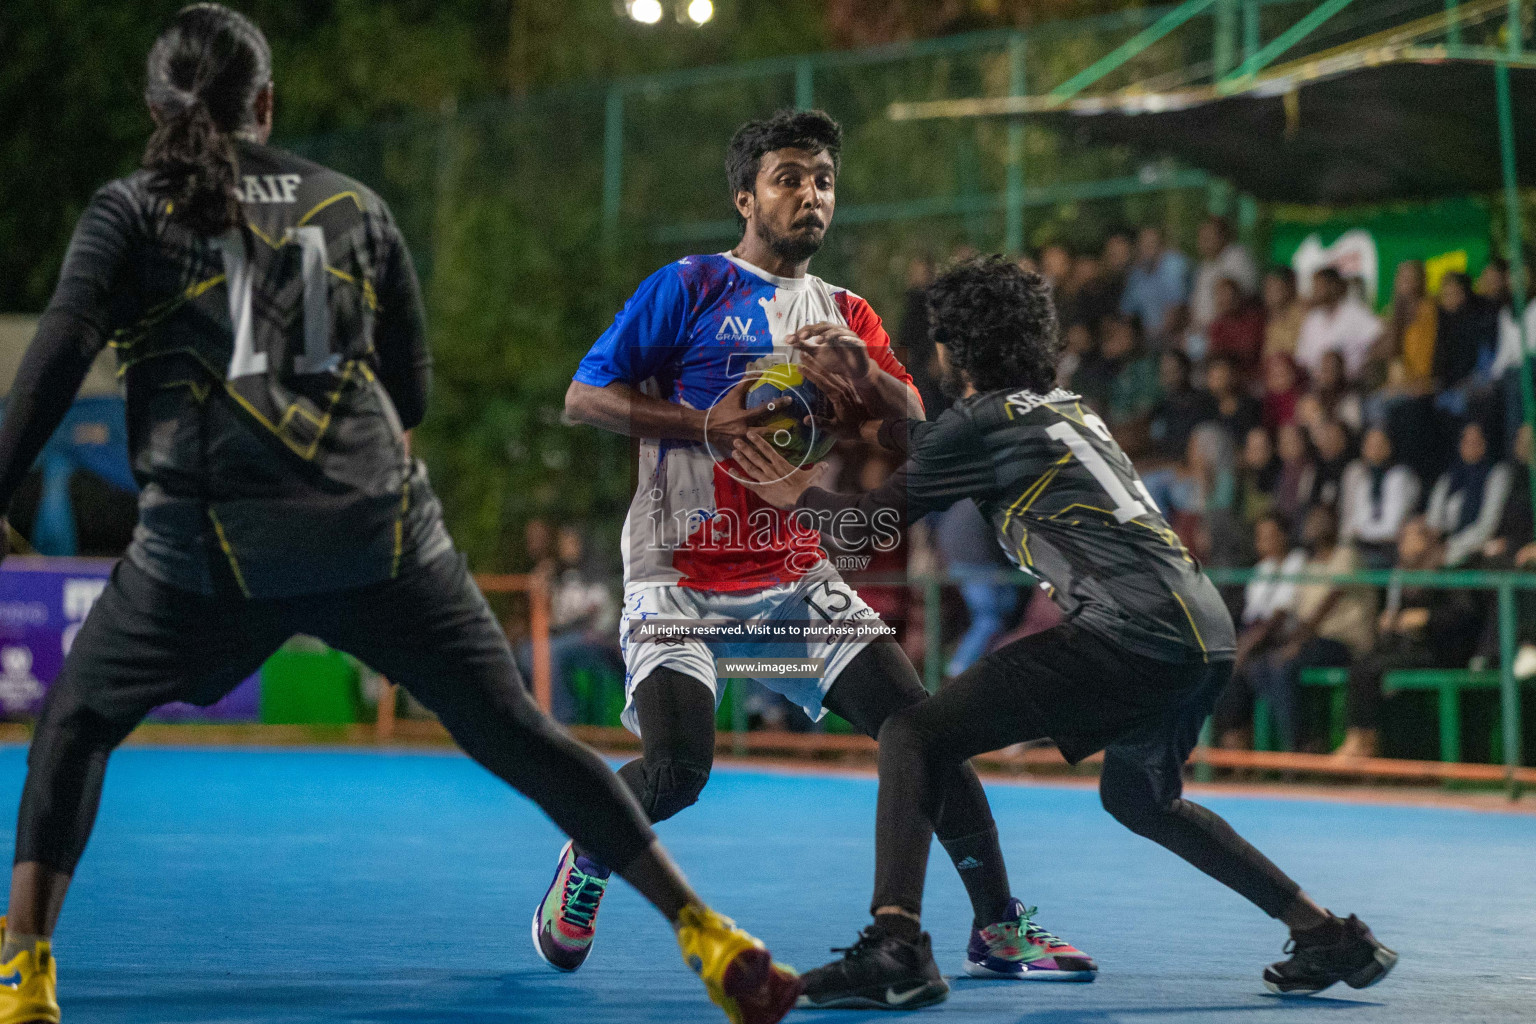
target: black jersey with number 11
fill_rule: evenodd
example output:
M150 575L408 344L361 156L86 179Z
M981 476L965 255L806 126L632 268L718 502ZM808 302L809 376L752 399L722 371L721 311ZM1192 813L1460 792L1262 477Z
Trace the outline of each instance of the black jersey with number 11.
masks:
M1025 391L996 391L963 399L932 423L908 422L908 461L884 486L860 499L859 506L904 505L909 522L968 497L975 500L1011 560L1049 585L1054 601L1078 624L1147 657L1176 662L1231 658L1235 648L1235 628L1220 596L1168 524L1103 421L1070 392L1058 390L1046 395ZM801 507L830 510L848 503L814 487L801 498Z

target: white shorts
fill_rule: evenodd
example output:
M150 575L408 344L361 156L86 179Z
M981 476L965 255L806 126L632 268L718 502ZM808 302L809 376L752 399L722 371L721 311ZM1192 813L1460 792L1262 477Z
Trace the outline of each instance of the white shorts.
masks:
M626 586L619 636L626 667L626 704L620 720L632 732L639 736L639 726L633 704L634 688L657 669L665 667L703 681L714 692L717 708L723 695L716 674L716 657L822 658L824 671L820 678L757 678L760 683L800 706L815 721L824 716L823 698L837 676L868 643L868 639L825 639L813 637L798 641L727 640L706 642L698 639L641 642L629 640L632 625L643 620L726 620L736 622L878 621L878 617L824 560L797 582L748 592L711 592L674 585L641 583Z

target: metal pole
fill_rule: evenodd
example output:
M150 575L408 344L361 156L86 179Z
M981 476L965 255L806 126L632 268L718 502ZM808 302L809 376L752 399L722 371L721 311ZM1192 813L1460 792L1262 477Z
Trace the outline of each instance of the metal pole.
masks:
M1461 25L1458 14L1458 0L1445 0L1444 4L1448 25L1447 43L1452 46L1459 46L1462 42Z
M602 220L604 239L610 244L616 239L622 198L623 118L623 92L621 87L614 85L607 92L605 108Z
M1014 255L1022 254L1024 246L1024 127L1021 121L1014 119L1009 122L1007 130L1007 160L1005 190L1005 225L1004 252ZM1022 32L1010 37L1008 51L1009 96L1026 96L1025 60L1026 37Z
M1508 65L1501 63L1495 66L1496 87L1503 182L1507 221L1506 242L1512 289L1512 311L1521 347L1520 382L1525 422L1530 430L1536 431L1536 391L1533 387L1532 357L1526 336L1525 314L1527 295L1526 270L1524 260L1522 221L1515 150L1512 104ZM1528 474L1533 504L1536 508L1536 471ZM1516 7L1520 0L1511 0Z
M1213 61L1215 77L1220 78L1227 74L1236 65L1237 23L1237 0L1219 0L1213 12Z
M1516 650L1517 613L1514 588L1506 582L1498 588L1498 610L1499 616L1501 713L1503 734L1506 787L1511 799L1518 799L1520 791L1516 776L1522 760L1521 743L1522 733L1519 683L1514 674Z
M1522 16L1522 0L1508 0L1507 8L1506 43L1507 51L1512 57L1519 56L1522 50L1523 35Z
M795 107L800 110L808 110L814 108L814 65L809 57L803 57L795 64Z
M1259 0L1244 0L1243 21L1243 61L1248 61L1261 47L1261 28Z

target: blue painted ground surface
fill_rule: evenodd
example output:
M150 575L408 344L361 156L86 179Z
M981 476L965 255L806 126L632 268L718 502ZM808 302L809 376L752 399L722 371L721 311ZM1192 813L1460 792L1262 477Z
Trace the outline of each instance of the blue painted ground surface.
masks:
M66 1024L243 1024L247 1022L650 1024L721 1020L680 960L666 925L631 892L616 886L603 910L598 948L582 973L562 977L544 968L529 948L528 917L544 890L560 837L539 813L462 757L414 753L127 751L114 757L98 828L56 937ZM1280 953L1283 931L1240 899L1107 818L1088 789L991 786L1018 894L1041 905L1043 922L1101 958L1102 976L1094 985L1023 985L958 981L948 1003L905 1020L1045 1024L1187 1021L1293 1022L1508 1021L1536 1018L1536 816L1239 798L1208 801L1335 910L1360 912L1404 956L1397 973L1377 988L1298 1003L1263 996L1257 972ZM778 957L806 968L827 960L827 946L847 944L865 917L872 866L873 780L719 770L700 803L661 831L704 895L766 940ZM932 864L928 922L945 972L959 971L968 911L942 851ZM0 822L13 822L24 752L0 749ZM892 1019L886 1014L822 1012L791 1015L810 1024Z

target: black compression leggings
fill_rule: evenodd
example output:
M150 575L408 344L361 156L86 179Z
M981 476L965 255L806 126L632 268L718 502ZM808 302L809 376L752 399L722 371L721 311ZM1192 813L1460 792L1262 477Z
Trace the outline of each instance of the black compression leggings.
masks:
M1106 645L1089 637L1079 637L1080 651L1065 644L1051 645L1051 637L1041 634L1033 673L1021 672L1008 660L1009 648L984 658L927 701L892 715L880 732L880 785L877 834L877 871L874 907L893 906L920 914L930 834L946 798L945 773L972 756L1048 735L1035 704L1047 676L1099 670ZM1225 675L1214 671L1204 688L1191 694L1196 714L1171 709L1165 725L1137 737L1137 743L1113 744L1107 749L1100 785L1102 804L1116 819L1136 833L1155 841L1251 901L1272 917L1281 917L1291 908L1301 888L1213 812L1182 797L1180 767ZM1009 647L1030 644L1030 637Z
M290 635L305 631L354 654L404 687L432 711L471 757L535 802L568 834L621 870L654 842L654 835L631 795L595 753L576 741L541 713L522 684L501 627L455 554L407 572L397 579L355 590L273 601L204 597L165 586L124 560L87 619L44 706L30 750L18 826L16 863L36 861L55 871L72 875L95 821L108 755L152 708L176 699L209 703L245 679Z
M715 701L708 687L694 677L662 667L637 684L633 699L642 739L643 756L624 765L618 771L653 822L667 819L698 800L711 772L715 739ZM824 699L824 706L865 734L875 738L891 714L924 701L928 696L905 654L891 641L882 641L868 645L840 673ZM981 782L967 763L948 768L942 786L943 800L936 831L942 842L996 831Z

